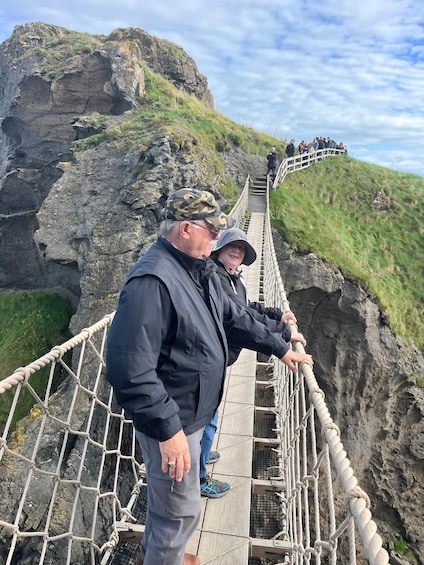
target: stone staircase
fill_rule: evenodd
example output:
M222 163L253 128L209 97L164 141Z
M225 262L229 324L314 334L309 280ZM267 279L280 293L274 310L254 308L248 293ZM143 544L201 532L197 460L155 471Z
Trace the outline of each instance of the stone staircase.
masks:
M263 196L266 192L267 184L267 175L262 175L264 176L257 177L253 180L252 185L250 190L250 194L253 195Z

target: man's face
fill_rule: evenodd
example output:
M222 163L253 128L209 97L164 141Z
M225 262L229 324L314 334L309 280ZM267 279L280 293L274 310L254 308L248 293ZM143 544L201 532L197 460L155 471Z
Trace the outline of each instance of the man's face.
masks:
M216 227L204 220L198 220L194 221L188 222L189 226L189 231L190 237L187 243L187 249L185 252L189 255L196 258L205 258L210 256L212 249L215 240L219 239L219 231Z

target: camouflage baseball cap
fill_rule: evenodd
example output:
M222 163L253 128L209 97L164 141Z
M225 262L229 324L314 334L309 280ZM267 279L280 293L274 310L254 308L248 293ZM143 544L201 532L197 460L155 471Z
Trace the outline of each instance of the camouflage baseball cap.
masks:
M233 226L235 222L234 220L221 212L220 208L213 195L210 192L187 188L183 188L170 195L166 203L165 210L165 218L173 220L182 221L205 220L216 227L223 230Z

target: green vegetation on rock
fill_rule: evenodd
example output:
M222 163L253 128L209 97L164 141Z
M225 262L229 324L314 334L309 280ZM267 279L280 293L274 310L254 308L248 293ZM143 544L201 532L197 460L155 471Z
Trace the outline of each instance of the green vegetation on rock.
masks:
M41 66L40 70L41 74L45 74L51 79L59 78L74 68L75 64L78 64L78 57L82 54L90 54L101 48L105 36L97 35L70 30L49 24L42 24L38 23L33 31L20 35L20 43L24 49L22 58L36 56L40 59Z
M9 376L20 366L25 366L50 351L52 347L70 338L68 328L71 316L73 312L67 299L54 292L36 291L1 291L0 296L0 325L2 329L0 336L0 380ZM15 422L28 414L34 403L34 397L24 388L21 392L15 414ZM16 388L0 395L0 431L4 428ZM46 366L34 374L31 378L31 385L42 398L44 392L49 373L50 367ZM54 390L61 383L61 374L55 375Z
M422 284L424 257L424 179L418 176L395 171L343 156L329 158L302 171L290 173L271 196L271 212L274 225L279 229L290 246L301 253L312 252L328 261L346 275L357 281L376 297L391 328L395 333L406 338L413 338L418 347L424 350L424 288Z
M169 136L171 144L201 161L207 173L225 172L225 166L221 154L232 149L239 148L249 154L266 156L271 146L281 142L268 135L259 133L251 128L235 123L218 112L206 106L195 97L179 90L163 77L144 67L145 85L145 93L137 108L125 115L119 123L105 128L103 132L74 142L74 151L79 152L96 146L103 142L115 143L120 149L124 148L128 152L147 147L150 141L162 134ZM231 203L235 203L238 194L234 191ZM99 115L95 119L99 122Z
M407 560L410 565L418 565L418 561L415 557L413 552L407 544L402 538L398 540L395 540L393 544L394 546L394 550L403 558Z

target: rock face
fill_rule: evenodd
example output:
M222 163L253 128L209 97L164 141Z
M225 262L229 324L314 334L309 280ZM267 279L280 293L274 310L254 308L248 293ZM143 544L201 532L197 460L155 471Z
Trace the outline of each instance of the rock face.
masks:
M372 512L387 541L403 537L422 564L424 555L424 522L422 517L424 501L424 389L416 383L424 374L424 359L420 351L394 335L387 326L375 301L367 292L311 254L305 257L296 256L275 232L276 249L282 277L291 307L296 314L300 330L308 341L307 350L315 357L314 373L326 396L326 402L333 419L341 430L341 436L355 473L365 491L372 494Z
M204 103L213 107L213 99L207 87L206 78L199 73L194 62L180 47L153 37L138 29L117 30L108 37L81 35L52 25L36 23L16 27L11 38L0 45L0 113L2 117L0 133L0 287L31 288L64 287L79 295L81 264L76 255L88 244L86 230L93 226L93 218L90 226L76 228L74 252L69 254L62 249L54 253L54 261L48 261L39 251L33 237L39 226L38 212L54 184L75 161L71 146L74 140L81 139L99 131L89 118L90 114L95 113L117 119L131 109L144 92L144 78L143 65L161 74L179 88L195 96ZM103 203L102 212L106 210L114 191L122 191L128 188L128 178L139 154L127 157L117 156L110 168L99 179L99 190L107 172L111 181ZM78 163L71 174L72 182L80 182L74 171L86 177L96 174L95 170L83 171L83 164ZM45 226L58 225L53 215ZM122 161L114 175L114 167L118 161ZM78 224L81 218L74 216L73 221ZM59 197L57 188L55 197Z

